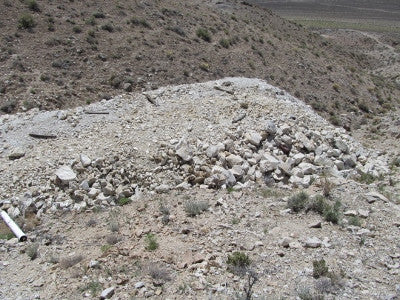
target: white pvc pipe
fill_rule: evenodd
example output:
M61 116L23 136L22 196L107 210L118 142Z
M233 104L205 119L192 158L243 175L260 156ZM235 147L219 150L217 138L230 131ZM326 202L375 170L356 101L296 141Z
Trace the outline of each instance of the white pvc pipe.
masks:
M28 240L27 239L27 237L22 231L19 227L9 216L5 211L1 210L1 216L4 221L18 239L20 242Z

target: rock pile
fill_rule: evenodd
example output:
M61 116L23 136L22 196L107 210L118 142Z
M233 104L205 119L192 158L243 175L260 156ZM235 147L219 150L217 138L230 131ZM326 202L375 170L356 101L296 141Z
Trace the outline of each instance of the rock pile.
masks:
M178 189L191 185L202 185L208 188L232 187L235 189L239 189L252 183L288 185L295 187L306 188L320 175L351 179L363 174L369 174L375 177L388 173L388 169L385 162L378 159L372 159L367 152L363 149L348 136L343 129L337 128L330 130L318 130L307 127L294 116L284 122L267 120L261 130L246 129L238 131L219 143L212 144L200 142L190 143L185 140L177 141L173 140L170 145L166 145L154 159L159 163L163 170L172 170L177 176Z
M228 188L239 189L256 184L306 188L321 175L349 179L365 174L376 177L389 172L384 156L365 149L348 135L343 128L335 128L319 116L309 107L297 99L261 80L241 78L229 78L207 83L163 88L143 94L122 95L111 100L93 104L87 110L80 108L58 112L36 112L0 118L0 127L4 143L13 147L0 149L1 156L6 183L0 187L3 199L0 204L13 218L25 213L27 209L40 215L46 211L69 210L81 211L94 206L114 206L120 199L136 197L141 189L161 193L174 189L186 189L195 185L205 188ZM58 139L27 139L33 129L42 132L56 133Z

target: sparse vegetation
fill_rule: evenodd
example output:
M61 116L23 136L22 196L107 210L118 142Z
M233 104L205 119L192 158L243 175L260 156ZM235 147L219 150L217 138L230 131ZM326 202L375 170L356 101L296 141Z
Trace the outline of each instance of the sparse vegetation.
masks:
M193 217L199 215L203 212L207 210L209 207L209 206L208 202L204 201L188 201L185 205L185 211L188 216Z
M318 278L325 276L326 276L329 274L329 270L327 266L326 265L326 261L323 259L319 260L317 260L313 261L313 277L317 279Z
M40 8L36 0L28 0L27 4L29 9L35 12L40 12Z
M234 252L233 254L229 255L228 254L227 264L232 266L237 267L245 268L249 266L251 262L251 261L248 255L242 252Z
M14 234L12 233L0 233L0 240L9 240L13 238L14 236Z
M207 42L211 42L211 35L209 31L207 29L203 28L198 28L196 32L197 37L201 38L202 39Z
M151 233L148 233L145 237L145 245L146 243L145 249L149 251L155 251L159 246L157 239L155 235Z
M359 217L357 216L351 216L348 221L348 223L349 225L361 227L361 222Z
M119 199L117 202L117 203L119 206L123 206L128 204L132 202L133 201L129 198L124 197L124 198Z
M18 27L22 29L30 29L34 27L35 27L35 23L32 15L28 14L25 14L21 16L18 22Z
M294 212L299 212L306 207L306 205L309 199L309 195L306 192L302 191L290 197L288 201L287 206L289 208Z
M167 269L160 267L156 264L155 263L153 264L149 264L147 267L147 273L155 280L161 284L171 280L171 276Z
M38 257L38 253L39 245L38 243L34 243L30 245L26 248L26 253L31 260L33 260L37 258Z

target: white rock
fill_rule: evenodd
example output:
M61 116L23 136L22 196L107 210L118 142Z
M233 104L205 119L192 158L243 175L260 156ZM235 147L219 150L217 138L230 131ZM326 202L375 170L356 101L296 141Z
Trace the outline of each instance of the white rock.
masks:
M262 136L258 133L254 131L249 131L245 136L246 140L255 146L257 146L257 148L260 144L262 139Z
M108 299L112 297L114 295L115 289L114 287L109 287L111 288L108 288L102 291L100 298L101 299Z
M269 120L266 122L265 131L268 135L275 135L277 131L277 128L274 122L270 120Z
M217 157L218 155L219 150L217 146L212 145L208 147L206 151L206 155L210 158Z
M138 282L136 283L135 284L135 288L138 289L139 289L145 286L144 282Z
M317 248L321 246L322 242L319 238L315 237L310 237L312 238L308 238L305 242L305 247L310 248Z
M360 217L365 218L367 218L369 215L369 211L365 209L358 209L358 213Z
M235 165L239 165L242 164L243 160L240 156L232 154L231 154L226 157L226 160L231 168L232 167Z
M296 165L296 166L302 162L305 156L303 153L298 153L293 156L294 161L294 165Z
M188 146L184 145L181 145L179 149L176 150L177 157L178 155L183 161L188 162L192 160L193 156L193 154L191 150Z
M91 162L92 162L90 158L87 156L83 154L81 154L80 157L81 164L84 166L82 167L86 167L90 166Z
M55 173L55 174L62 184L66 184L76 179L76 175L72 169L68 166L61 166Z

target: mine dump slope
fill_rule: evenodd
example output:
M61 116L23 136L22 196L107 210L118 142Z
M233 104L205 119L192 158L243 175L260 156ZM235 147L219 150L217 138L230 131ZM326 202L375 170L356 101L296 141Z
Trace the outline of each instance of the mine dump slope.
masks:
M0 116L1 147L0 152L0 207L16 220L29 237L26 243L3 239L8 234L4 225L0 222L0 299L97 299L101 297L115 299L149 298L158 299L232 299L236 297L268 299L318 297L329 299L396 299L400 292L399 217L399 161L391 162L387 153L366 148L340 128L335 128L300 100L262 80L236 77L189 85L168 86L143 93L122 94L109 100L65 110L41 112L36 108L25 113Z
M124 91L149 90L167 84L190 83L232 76L241 76L261 78L290 92L312 106L334 124L348 126L360 119L359 115L386 111L392 107L398 92L398 87L392 78L370 75L371 64L376 61L360 53L357 48L346 49L266 10L241 1L133 1L123 0L113 3L98 0L86 1L6 1L0 3L2 14L0 25L1 50L0 55L0 104L3 114L37 107L41 109L65 108L107 99Z

